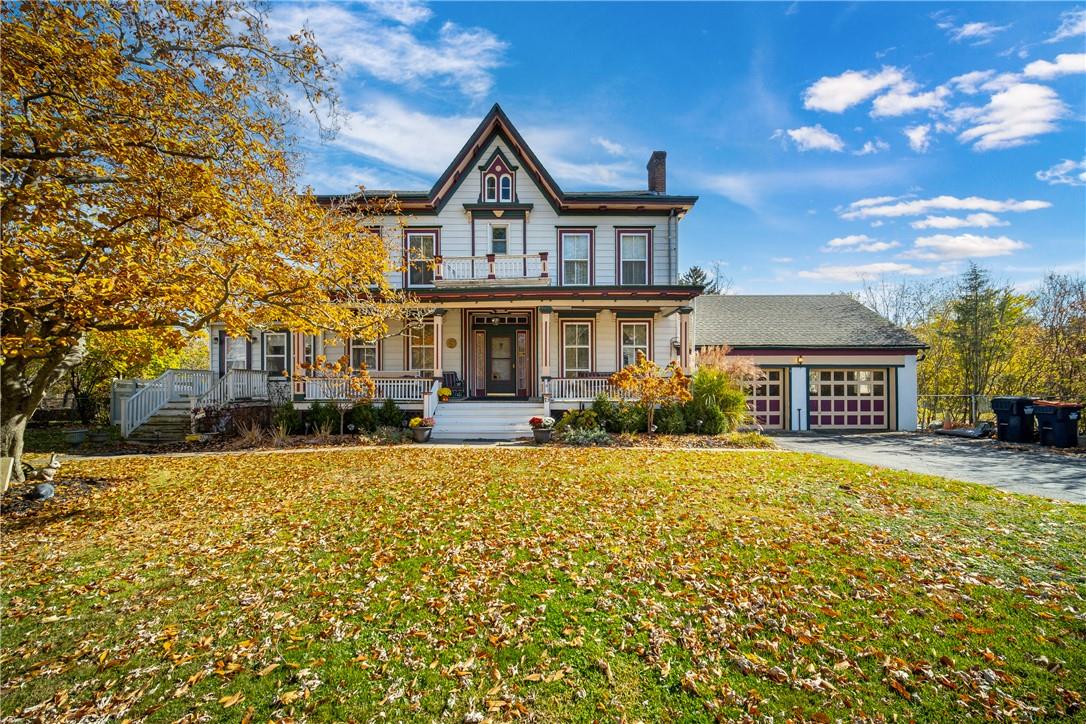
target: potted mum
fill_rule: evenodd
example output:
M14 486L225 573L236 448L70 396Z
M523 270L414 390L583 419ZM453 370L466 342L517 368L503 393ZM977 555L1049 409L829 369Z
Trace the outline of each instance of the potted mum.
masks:
M430 438L435 422L434 417L413 417L409 422L409 427L412 432L415 441L421 443L427 442Z
M543 443L550 442L552 437L555 419L548 416L542 417L536 416L529 419L529 423L532 429L534 438L537 443Z
M446 402L450 400L452 393L451 388L443 386L438 391L438 397L441 402Z

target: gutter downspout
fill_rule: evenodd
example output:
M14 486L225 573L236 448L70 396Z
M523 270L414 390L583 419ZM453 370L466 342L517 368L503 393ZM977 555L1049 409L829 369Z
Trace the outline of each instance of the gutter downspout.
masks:
M674 268L677 263L677 243L675 243L673 232L673 221L675 218L675 210L671 209L669 213L667 229L668 245L668 285L676 283L674 272Z

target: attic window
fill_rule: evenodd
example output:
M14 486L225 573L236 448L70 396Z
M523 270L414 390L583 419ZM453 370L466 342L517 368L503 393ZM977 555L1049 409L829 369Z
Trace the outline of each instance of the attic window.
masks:
M500 200L503 202L508 202L512 201L512 179L510 175L506 174L501 176L500 183Z
M490 174L485 177L485 191L484 200L490 202L497 201L497 178L492 174Z

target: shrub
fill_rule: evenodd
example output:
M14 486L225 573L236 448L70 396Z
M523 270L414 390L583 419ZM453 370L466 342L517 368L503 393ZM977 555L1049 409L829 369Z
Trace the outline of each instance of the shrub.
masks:
M302 430L301 415L294 406L293 402L289 400L280 404L275 407L272 416L272 427L282 431L284 435L296 434Z
M622 402L617 405L616 420L616 428L615 432L624 433L647 432L647 414L644 408L634 403L626 402Z
M379 426L402 428L404 420L404 413L392 399L386 398L382 405L377 411L377 422Z
M327 435L339 428L340 418L339 412L334 404L317 401L312 403L308 413L307 418L311 432L323 435Z
M605 394L601 393L595 399L592 405L591 410L596 416L599 425L610 432L619 432L618 411L618 405Z
M658 433L670 435L679 435L687 432L687 425L683 406L674 404L663 405L656 413L655 420Z
M376 431L378 424L378 411L374 409L373 405L368 402L361 402L353 406L349 414L349 423L353 428L353 432L360 433L372 433Z
M563 442L573 445L584 446L607 445L610 441L610 437L606 431L599 427L591 428L584 428L568 427L561 433L560 438Z
M725 371L720 368L698 368L691 381L691 391L692 399L685 406L686 427L689 431L713 435L723 433L736 428L747 416L745 393L736 381Z
M597 415L592 409L587 410L570 410L565 413L559 422L555 425L555 429L559 431L570 429L576 429L580 430L601 428Z

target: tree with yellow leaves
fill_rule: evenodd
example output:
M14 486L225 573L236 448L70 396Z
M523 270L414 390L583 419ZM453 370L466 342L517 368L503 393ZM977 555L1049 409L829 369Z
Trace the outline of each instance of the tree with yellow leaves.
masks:
M299 373L294 376L299 379L316 383L321 391L317 396L335 407L340 417L340 434L345 433L345 417L353 406L362 402L372 402L376 394L376 383L370 376L365 365L357 369L350 366L348 357L344 355L335 361L329 361L325 355L318 355L313 363L305 362L301 363Z
M634 363L613 374L610 378L610 383L621 391L628 393L645 412L648 433L654 432L654 413L657 406L667 404L678 404L691 400L690 379L683 372L677 361L673 360L665 368L661 368L639 350Z
M1 9L4 45L0 70L3 91L1 159L3 244L0 265L2 289L2 401L0 415L3 455L20 458L24 427L47 389L83 357L87 333L132 330L196 330L217 319L235 336L254 326L281 325L310 334L329 328L344 338L376 338L387 332L387 321L400 312L402 299L387 286L388 256L381 236L372 231L375 215L396 214L395 205L330 207L296 191L290 97L305 99L312 110L334 104L327 62L311 35L302 32L280 43L270 40L265 10L237 0L197 3L169 0L72 0L68 2L8 2Z

